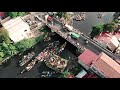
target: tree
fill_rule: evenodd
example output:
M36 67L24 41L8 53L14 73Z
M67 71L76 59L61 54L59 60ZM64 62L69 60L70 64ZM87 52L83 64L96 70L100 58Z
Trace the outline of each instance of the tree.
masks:
M3 58L4 57L4 53L2 52L0 52L0 57Z
M1 46L1 50L4 54L5 57L8 56L15 54L17 51L16 47L12 44L8 44L4 42L3 42Z
M58 12L56 15L61 18L65 16L65 13L68 13L66 12Z
M67 71L65 71L58 77L63 78L67 78L68 75L71 75L71 73L66 70Z
M92 27L92 32L90 33L91 37L93 37L100 34L102 31L103 33L103 25L97 25Z
M11 53L11 55L14 55L17 51L17 49L14 45L10 44L9 45L9 50Z
M71 19L72 16L73 15L68 12L58 12L56 15L61 18L63 17L65 20L65 21L69 23L72 22L72 17Z
M9 37L8 31L4 29L1 29L0 32L0 36L3 42L4 41L6 43L10 43L11 41Z
M20 16L22 16L26 15L26 12L8 12L8 15L13 18Z
M15 45L18 50L18 51L23 52L27 49L30 48L35 44L36 44L36 40L34 39L25 39L21 41L15 44Z
M115 22L112 22L104 24L103 29L104 27L103 31L105 32L107 31L110 32L114 32L112 31L116 30L117 26L116 26Z

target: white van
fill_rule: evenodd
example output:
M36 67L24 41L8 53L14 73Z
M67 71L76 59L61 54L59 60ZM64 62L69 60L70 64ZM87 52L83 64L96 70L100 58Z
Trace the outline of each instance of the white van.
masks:
M67 24L65 24L65 27L70 31L74 30L73 29L73 27Z

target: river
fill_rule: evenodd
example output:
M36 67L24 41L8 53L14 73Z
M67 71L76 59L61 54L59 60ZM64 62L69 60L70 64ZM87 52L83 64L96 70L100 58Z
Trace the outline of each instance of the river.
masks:
M86 17L85 21L77 21L73 20L73 27L80 30L81 32L88 36L89 36L90 31L91 33L92 28L91 27L98 24L102 24L110 21L114 18L113 17L114 12L104 12L104 16L100 19L99 17L98 19L98 13L100 12L86 12ZM74 13L75 15L79 13L77 12Z
M43 70L44 71L50 71L52 72L53 70L47 67L43 62L41 63L36 64L29 72L24 72L26 73L20 74L20 73L26 65L22 67L20 67L18 66L18 62L23 56L24 55L18 56L18 55L12 58L13 59L8 60L8 63L6 65L0 66L0 78L39 78ZM58 39L59 37L57 38L51 38L53 39L48 42L43 42L45 41L38 43L38 44L34 46L34 48L29 50L24 53L25 54L26 54L31 51L34 51L36 54L36 56L45 48L48 43L53 42L53 41ZM74 56L72 52L66 48L60 55L62 57L66 59L68 59L71 60ZM61 74L56 74L56 77L59 75ZM61 42L63 41L62 39ZM70 56L70 59L69 58Z

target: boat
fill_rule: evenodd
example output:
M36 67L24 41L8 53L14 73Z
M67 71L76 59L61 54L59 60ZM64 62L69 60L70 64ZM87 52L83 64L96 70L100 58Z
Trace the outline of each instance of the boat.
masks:
M29 63L25 68L27 71L30 71L36 63L37 60L35 59L33 60L31 60L33 61Z
M65 42L60 48L58 52L59 55L62 51L63 51L67 44L67 42Z
M59 56L55 54L52 54L50 58L48 58L45 62L46 66L47 66L52 69L56 71L57 72L62 73L65 69L68 63L68 60L64 59Z
M35 53L33 52L29 53L27 54L29 55L25 55L22 59L23 60L19 61L19 65L22 66L26 64L28 62L33 58L34 55L35 57Z
M35 59L33 60L31 61L33 62L31 62L20 72L21 74L25 72L26 71L30 71L36 63L37 60Z
M60 44L59 43L58 41L51 43L39 54L38 55L36 58L38 62L42 62L43 61L47 58L49 57L50 53L56 53L58 49L58 47L56 47Z

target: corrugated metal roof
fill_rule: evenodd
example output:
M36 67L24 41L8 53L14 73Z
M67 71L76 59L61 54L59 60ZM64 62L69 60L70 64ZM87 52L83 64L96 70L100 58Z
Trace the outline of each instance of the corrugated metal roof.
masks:
M30 30L29 29L29 25L20 18L22 17L18 17L16 18L10 19L10 20L2 24L3 26L8 32L11 39L12 40L15 42L17 42L25 38L27 38L26 32L29 32ZM27 31L25 32L26 29Z
M120 78L120 65L112 59L107 55L105 53L101 53L98 58L97 60L94 60L91 66L92 68L94 66L106 76L106 77L111 78Z
M86 49L86 50L78 57L80 61L81 60L88 66L90 66L93 60L95 60L96 57L97 59L97 55L90 50L88 49Z

